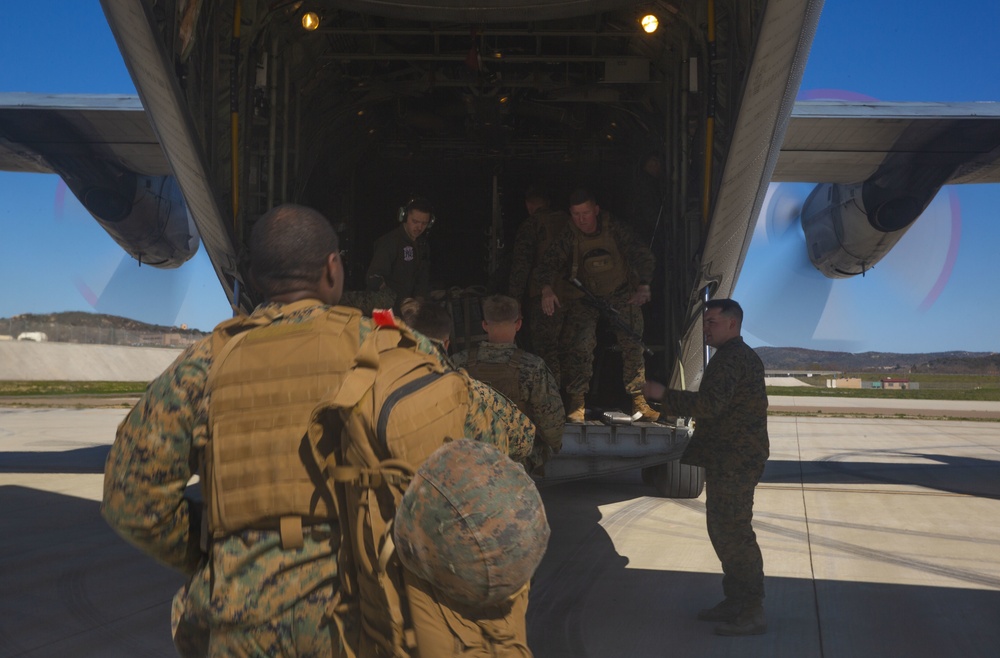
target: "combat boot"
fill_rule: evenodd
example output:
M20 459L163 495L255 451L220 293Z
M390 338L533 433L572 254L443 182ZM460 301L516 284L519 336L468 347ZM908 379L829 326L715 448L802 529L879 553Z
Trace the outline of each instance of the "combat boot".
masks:
M713 629L716 635L731 636L760 635L766 632L767 626L764 609L760 601L743 607L734 621L721 624Z
M567 413L566 418L567 422L582 423L585 421L586 412L584 396L568 396L566 405Z
M654 410L650 407L642 394L638 394L632 397L632 410L633 414L638 413L642 413L640 420L647 421L657 421L660 417L660 412Z
M725 622L734 622L739 614L742 606L737 600L726 598L714 607L701 610L697 615L697 619L702 621Z

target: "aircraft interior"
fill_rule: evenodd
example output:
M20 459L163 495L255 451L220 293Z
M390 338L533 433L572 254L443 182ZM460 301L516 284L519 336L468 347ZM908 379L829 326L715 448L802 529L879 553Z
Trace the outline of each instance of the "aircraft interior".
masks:
M333 220L345 243L349 288L362 289L373 241L395 225L398 208L413 196L426 196L434 205L436 222L428 234L432 247L432 283L438 288L481 286L501 290L516 228L525 215L523 191L533 183L549 189L555 206L565 208L567 194L579 185L591 189L602 207L622 219L656 223L656 258L663 263L647 318L646 341L657 351L652 370L665 374L683 329L683 313L695 279L710 191L720 173L705 165L705 152L726 153L726 126L737 110L743 70L747 69L761 2L643 2L606 0L594 2L514 1L486 3L429 2L418 8L402 2L260 2L153 4L165 46L171 51L186 108L195 121L211 184L234 220L229 229L238 251L257 216L279 202L292 201L316 207ZM234 269L220 268L247 305L255 294L238 283L244 273L238 260ZM651 154L662 158L662 175L654 180L642 171L643 159ZM661 201L661 208L636 202L644 194ZM657 25L644 30L643 16L652 16ZM202 235L211 254L213 240Z

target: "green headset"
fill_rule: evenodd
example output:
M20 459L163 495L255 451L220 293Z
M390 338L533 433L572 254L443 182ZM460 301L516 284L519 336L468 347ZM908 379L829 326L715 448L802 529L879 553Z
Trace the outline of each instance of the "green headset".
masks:
M428 212L430 216L427 228L428 230L435 224L436 218L429 201L423 197L411 197L403 206L399 207L397 217L398 224L405 222L408 212L415 208L419 210L426 208L425 212Z

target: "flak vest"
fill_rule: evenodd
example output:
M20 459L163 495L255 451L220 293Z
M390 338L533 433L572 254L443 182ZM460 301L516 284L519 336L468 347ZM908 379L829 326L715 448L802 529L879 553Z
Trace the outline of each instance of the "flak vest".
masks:
M587 235L574 226L572 229L576 238L571 269L571 278L576 277L591 292L597 296L607 296L626 284L628 279L628 270L618 246L611 232L609 217L603 212L599 219L599 229L596 234Z
M519 371L523 362L522 356L524 352L518 348L513 350L508 363L484 362L479 360L479 345L470 348L465 368L474 378L487 384L511 400L523 413L527 414L527 401L522 398L519 380Z
M549 246L554 242L571 223L569 215L563 211L544 209L535 211L533 217L538 223L538 239L534 256L534 265L538 264L542 259ZM529 295L533 297L540 297L542 286L534 280L534 277L529 277ZM573 288L560 279L557 283L556 295L559 295L566 288L571 289Z
M205 494L208 528L214 539L248 528L280 530L284 549L302 547L302 527L337 518L335 505L315 465L324 463L326 457L307 439L311 416L317 402L339 387L351 367L360 344L360 310L335 306L298 322L274 323L287 315L320 304L315 300L304 300L223 323L213 333L213 361L208 378L210 440L205 455Z

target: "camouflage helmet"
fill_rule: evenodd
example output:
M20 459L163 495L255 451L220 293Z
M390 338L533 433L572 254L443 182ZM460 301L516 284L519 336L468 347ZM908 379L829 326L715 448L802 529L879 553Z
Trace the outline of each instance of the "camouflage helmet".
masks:
M394 523L394 537L400 560L407 569L432 584L445 596L458 603L478 608L500 603L514 594L529 581L544 555L550 533L541 498L534 483L521 466L491 445L469 439L461 439L444 444L431 455L418 470L398 506Z

